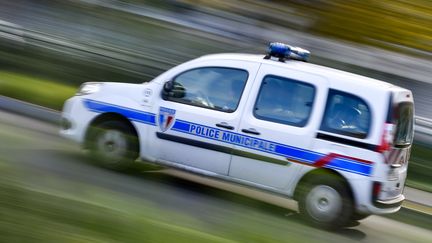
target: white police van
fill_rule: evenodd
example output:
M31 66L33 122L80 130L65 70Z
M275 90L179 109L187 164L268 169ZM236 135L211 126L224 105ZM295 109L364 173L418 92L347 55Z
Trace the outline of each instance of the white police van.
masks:
M138 157L142 160L187 170L196 173L240 183L293 198L299 202L299 209L308 221L316 225L329 228L343 227L351 220L359 220L371 214L384 214L398 211L404 198L403 191L413 135L413 98L410 91L384 82L321 66L305 63L309 51L277 43L271 43L267 56L240 54L222 54L205 56L174 67L148 83L136 84L92 82L83 84L75 96L65 102L61 135L84 145L104 166L115 169L128 168Z

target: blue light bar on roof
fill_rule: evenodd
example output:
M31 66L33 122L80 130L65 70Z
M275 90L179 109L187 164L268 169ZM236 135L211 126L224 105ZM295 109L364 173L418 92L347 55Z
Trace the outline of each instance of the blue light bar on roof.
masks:
M294 47L287 45L283 43L275 42L269 44L269 47L267 55L266 54L265 59L269 59L273 57L280 59L278 60L283 62L287 59L291 59L303 61L307 61L307 60L310 56L310 52L307 50L303 49L299 47Z

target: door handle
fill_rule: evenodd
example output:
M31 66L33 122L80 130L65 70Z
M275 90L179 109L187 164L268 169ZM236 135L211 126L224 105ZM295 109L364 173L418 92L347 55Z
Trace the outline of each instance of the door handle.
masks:
M217 123L216 126L222 128L224 128L230 130L234 130L234 127L225 122L220 122L222 123Z
M254 128L250 128L248 129L242 129L241 131L244 133L256 135L260 135L260 132L256 131Z

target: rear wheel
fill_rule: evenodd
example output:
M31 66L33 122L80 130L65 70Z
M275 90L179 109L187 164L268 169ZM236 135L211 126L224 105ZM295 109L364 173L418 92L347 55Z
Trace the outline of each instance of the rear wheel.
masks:
M349 221L352 214L352 201L347 187L341 179L335 176L328 174L323 174L321 175L316 175L316 177L305 184L300 195L299 202L299 210L303 217L312 225L327 229L337 229L346 226Z
M107 121L99 124L91 129L88 143L90 159L107 168L117 170L125 170L131 167L138 156L139 150L138 139L132 127L127 123L119 121Z

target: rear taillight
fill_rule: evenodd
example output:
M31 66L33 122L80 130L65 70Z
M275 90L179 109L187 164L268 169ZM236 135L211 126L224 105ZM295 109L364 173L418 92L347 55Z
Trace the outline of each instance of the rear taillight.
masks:
M377 200L380 192L381 192L382 186L383 185L379 182L375 182L373 183L372 194L372 198L375 200Z
M394 125L390 123L385 123L384 126L384 130L382 136L380 145L377 148L377 152L383 153L390 150L392 146L393 140L393 131Z

